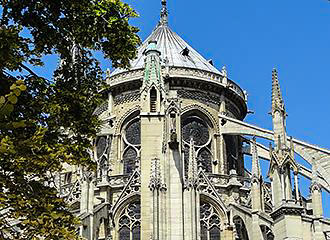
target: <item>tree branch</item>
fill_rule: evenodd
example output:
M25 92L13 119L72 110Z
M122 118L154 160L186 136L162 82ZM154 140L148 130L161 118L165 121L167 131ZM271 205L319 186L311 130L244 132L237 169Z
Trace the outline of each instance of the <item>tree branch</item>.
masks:
M39 78L42 78L40 77L35 73L28 67L21 63L20 66L22 68L28 72L32 75Z

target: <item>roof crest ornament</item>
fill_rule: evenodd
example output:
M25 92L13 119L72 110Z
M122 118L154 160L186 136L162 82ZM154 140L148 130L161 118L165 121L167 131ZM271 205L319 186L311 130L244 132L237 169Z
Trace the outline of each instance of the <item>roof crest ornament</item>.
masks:
M167 0L161 0L162 8L161 10L161 14L160 25L167 26L168 24L168 13L167 4Z

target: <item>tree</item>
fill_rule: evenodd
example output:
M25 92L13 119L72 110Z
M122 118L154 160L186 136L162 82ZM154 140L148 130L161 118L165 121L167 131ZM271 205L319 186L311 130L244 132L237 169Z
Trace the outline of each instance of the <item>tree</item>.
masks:
M100 50L105 57L111 60L114 67L127 67L136 54L136 46L141 42L137 34L138 29L129 24L129 19L137 16L134 10L128 5L119 0L0 0L2 15L0 21L0 219L0 238L4 239L12 237L22 239L75 239L77 219L71 214L55 188L52 173L61 171L64 163L78 165L93 169L94 165L88 152L91 147L91 140L95 137L99 123L97 117L92 114L102 100L103 77L99 64L93 53ZM58 54L61 63L54 73L53 79L48 79L38 75L33 71L35 67L43 67L42 57L49 54Z

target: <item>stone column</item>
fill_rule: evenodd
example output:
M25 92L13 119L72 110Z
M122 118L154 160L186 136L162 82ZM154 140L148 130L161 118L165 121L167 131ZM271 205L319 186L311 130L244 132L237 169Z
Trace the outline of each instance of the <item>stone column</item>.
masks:
M280 170L281 182L281 188L282 198L282 202L285 202L286 198L285 185L285 177L284 175L285 173L283 169Z
M163 116L156 116L150 115L146 113L142 113L141 116L141 239L150 239L153 233L153 229L152 225L157 224L153 222L153 195L149 188L150 178L151 160L155 158L162 159L162 142Z
M300 202L299 192L298 177L298 172L296 172L295 171L294 176L295 192L297 204L298 203Z
M316 217L320 217L323 215L322 200L321 188L320 187L317 183L313 183L310 189L311 193L312 201L313 215L318 216Z
M271 180L272 188L272 195L274 207L278 207L281 205L283 196L281 184L280 173L279 174L279 169L276 168L270 176Z

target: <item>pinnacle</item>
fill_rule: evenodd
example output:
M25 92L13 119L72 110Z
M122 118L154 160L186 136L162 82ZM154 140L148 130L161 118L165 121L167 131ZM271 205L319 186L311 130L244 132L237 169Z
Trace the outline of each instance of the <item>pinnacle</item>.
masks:
M274 112L275 109L278 108L283 111L285 110L284 108L284 104L280 87L277 70L274 68L272 71L272 111Z

